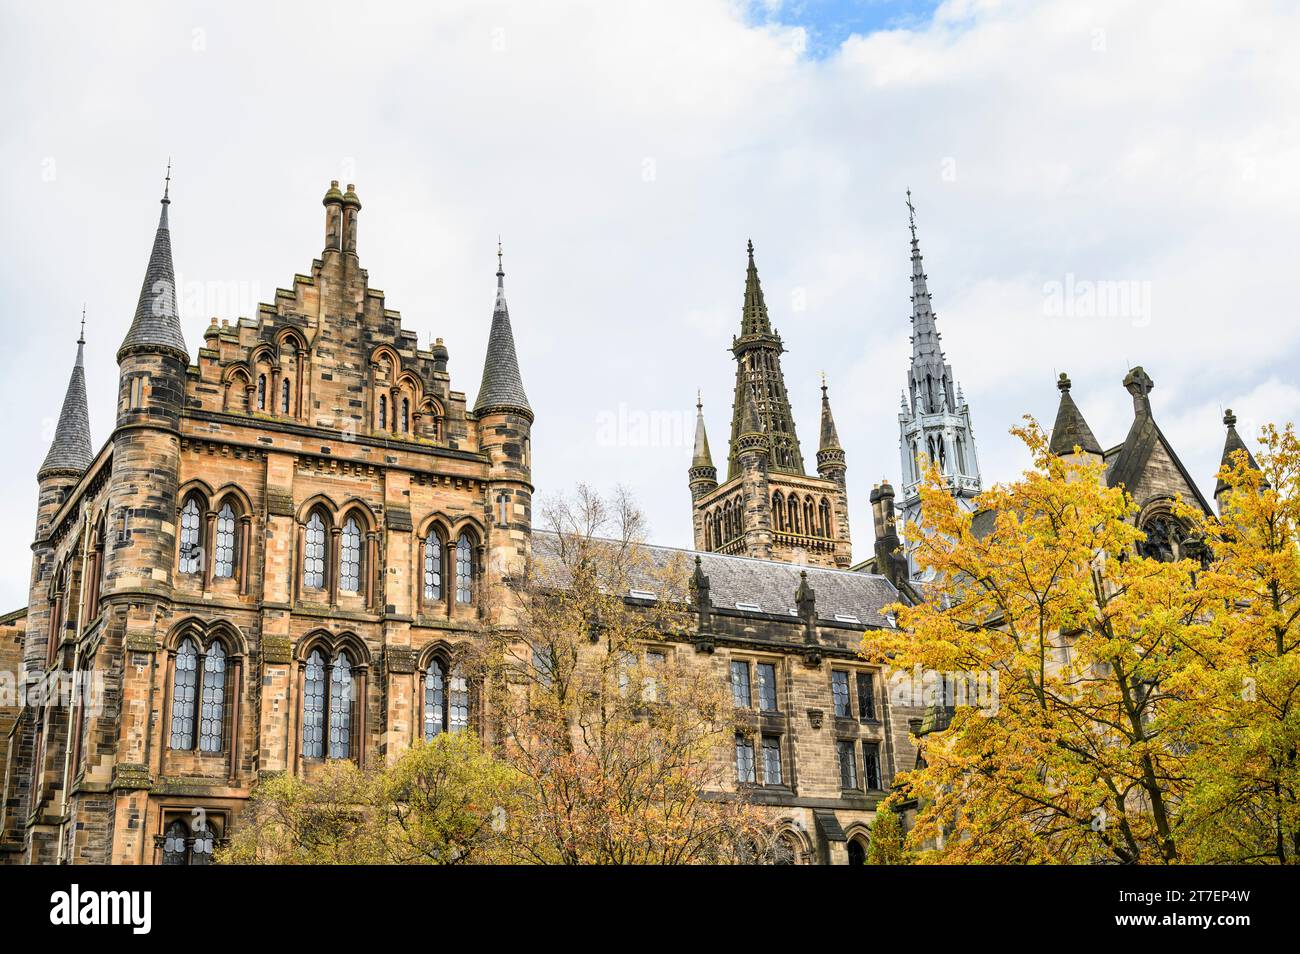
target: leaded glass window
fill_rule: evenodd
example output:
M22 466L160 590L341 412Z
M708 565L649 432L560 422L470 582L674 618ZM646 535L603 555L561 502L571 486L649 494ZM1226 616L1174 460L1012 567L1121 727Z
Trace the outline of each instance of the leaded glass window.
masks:
M400 409L400 422L401 430L404 434L409 432L409 399L402 398Z
M846 790L858 789L855 743L850 740L839 740L837 744L839 765L842 788Z
M832 672L832 689L834 708L834 715L838 717L850 717L850 697L848 673L844 671L836 670Z
M282 412L287 415L290 411L290 383L287 379L282 382Z
M323 739L323 724L326 686L325 677L325 658L320 650L314 650L308 658L304 673L304 685L302 743L303 756L307 758L320 758L324 756Z
M196 496L191 496L185 502L181 510L180 561L179 571L183 574L191 574L200 573L202 566L201 525L202 518Z
M352 668L346 653L339 653L331 666L329 700L329 757L333 759L344 759L350 757L351 750L352 698Z
M657 702L659 697L659 682L667 661L665 653L655 650L645 652L645 673L642 680L642 701L649 703Z
M462 533L457 540L455 555L455 575L457 602L463 604L470 604L472 600L472 591L474 564L472 544L468 533Z
M232 506L227 502L222 507L217 516L216 525L214 557L214 576L220 578L233 578L236 549L236 519Z
M192 750L194 746L194 718L198 676L198 653L194 642L188 637L181 642L174 659L170 747L177 750Z
M324 523L319 513L314 511L310 517L305 528L304 543L303 583L306 588L323 589L325 584L326 549L326 536Z
M762 740L762 747L764 782L768 785L779 785L783 782L780 740L777 736L764 736Z
M199 821L195 825L189 862L190 865L201 866L211 864L215 841L213 830L205 822Z
M868 742L863 744L863 753L864 757L863 768L864 780L868 789L882 789L880 767L879 744Z
M266 387L267 383L265 373L258 376L257 389L257 393L256 402L258 410L265 410L266 406Z
M771 663L759 663L756 668L757 672L759 706L762 711L777 711L776 671L775 665Z
M442 600L442 540L435 531L431 529L424 543L424 598L427 603L436 602Z
M343 591L356 594L360 589L361 551L361 533L355 518L349 517L345 523L341 536L339 570L339 588Z
M756 782L755 771L754 746L751 740L738 732L735 737L735 757L738 783L752 783Z
M437 659L431 661L425 677L424 702L424 736L426 741L447 730L447 699L444 668Z
M470 699L468 682L461 668L458 664L452 671L449 683L448 712L448 729L452 732L460 732L469 728L469 719Z
M387 396L381 395L379 399L379 426L382 430L387 427Z
M752 703L750 681L749 664L744 661L733 661L730 665L730 674L733 697L733 705L740 708L750 708Z
M876 717L874 694L874 678L872 673L866 672L859 672L857 676L858 702L859 717L861 721L875 721Z
M199 749L203 752L220 752L222 748L226 673L226 654L220 642L213 642L204 657L203 670L202 699L200 714Z
M182 866L187 863L189 829L184 821L177 819L168 826L165 833L163 842L162 865Z

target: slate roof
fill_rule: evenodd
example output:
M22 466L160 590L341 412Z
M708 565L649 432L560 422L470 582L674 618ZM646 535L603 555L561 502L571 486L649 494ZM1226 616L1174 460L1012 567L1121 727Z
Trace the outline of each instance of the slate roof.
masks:
M523 387L503 285L504 273L500 269L497 273L498 282L496 298L480 388L474 407L475 413L482 413L490 409L505 408L521 410L531 416L532 412Z
M1233 454L1237 451L1245 451L1249 467L1259 471L1259 467L1249 449L1239 435L1235 427L1236 418L1231 409L1227 409L1224 416L1224 423L1227 428L1227 433L1224 450L1221 460L1221 467L1234 467ZM1214 493L1216 497L1229 487L1222 479L1217 479Z
M169 198L165 195L162 201L162 210L133 321L118 351L118 357L131 350L162 350L171 352L188 362L189 356L180 325L168 220Z
M70 378L56 429L50 448L38 472L38 477L52 471L74 471L79 474L84 472L91 462L93 455L89 425L83 362L84 354L84 340L79 340L76 359Z
M883 576L852 571L824 568L646 544L645 548L650 564L660 572L676 561L681 561L687 573L693 571L695 557L700 557L702 571L709 579L710 600L713 608L736 610L738 603L758 605L758 613L794 617L795 595L803 571L815 593L815 607L819 621L831 623L852 621L836 620L837 616L856 617L862 626L887 627L893 625L883 614L883 608L899 600L898 590ZM534 559L545 573L548 566L554 569L558 542L557 534L535 530L532 538ZM656 580L651 570L646 577L646 589L652 589ZM554 585L563 585L558 575L549 580Z

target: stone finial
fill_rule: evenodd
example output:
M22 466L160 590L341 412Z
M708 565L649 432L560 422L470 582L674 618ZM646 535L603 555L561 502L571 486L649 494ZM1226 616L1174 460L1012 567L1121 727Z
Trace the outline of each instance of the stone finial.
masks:
M1066 373L1062 372L1059 376L1057 384L1058 390L1064 393L1068 393L1071 388L1071 382Z

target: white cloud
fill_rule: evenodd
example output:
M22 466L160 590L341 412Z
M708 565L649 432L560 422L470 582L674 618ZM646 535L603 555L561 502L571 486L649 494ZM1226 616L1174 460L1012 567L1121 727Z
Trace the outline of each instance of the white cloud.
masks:
M535 478L542 493L587 481L628 484L645 505L658 541L689 542L688 447L603 447L599 412L690 410L701 386L715 454L724 457L734 367L726 349L740 313L745 239L753 237L770 308L790 350L784 365L809 466L815 453L818 371L826 370L847 459L858 556L868 552L870 484L898 472L896 411L905 372L909 305L904 188L914 189L926 263L949 358L972 404L985 476L1008 478L1024 460L1005 431L1027 410L1049 424L1056 409L1055 372L1070 372L1078 401L1104 444L1122 440L1132 409L1119 383L1128 364L1142 363L1156 381L1156 415L1208 491L1221 447L1220 405L1258 422L1293 417L1300 402L1291 384L1300 328L1291 314L1294 224L1300 208L1300 28L1295 10L1261 5L1225 14L1180 3L946 3L928 26L852 39L826 61L806 58L801 28L747 25L737 4L684 0L632 5L591 2L403 5L165 5L141 14L52 4L6 9L0 36L0 77L7 89L0 143L5 221L0 257L9 372L0 382L14 454L0 484L10 541L0 554L0 605L25 600L36 470L66 379L82 300L89 302L88 381L95 441L108 438L117 376L112 356L130 320L147 255L164 159L174 156L172 223L177 266L189 281L269 291L305 269L322 244L320 196L331 177L355 181L362 199L360 257L408 327L448 340L454 386L475 394L490 314L497 233L504 234L508 288L526 384L537 411ZM1043 287L1066 280L1139 282L1151 292L1149 321L1049 317ZM193 350L210 315L186 311L185 332Z

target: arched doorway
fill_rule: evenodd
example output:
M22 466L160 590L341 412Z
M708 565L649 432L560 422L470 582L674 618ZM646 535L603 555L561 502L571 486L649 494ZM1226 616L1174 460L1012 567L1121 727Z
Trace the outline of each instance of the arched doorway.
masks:
M854 837L847 844L848 865L866 865L866 845L865 840L859 837Z

